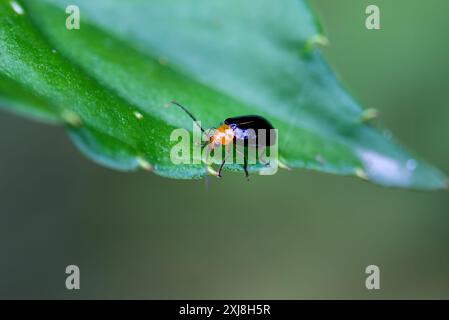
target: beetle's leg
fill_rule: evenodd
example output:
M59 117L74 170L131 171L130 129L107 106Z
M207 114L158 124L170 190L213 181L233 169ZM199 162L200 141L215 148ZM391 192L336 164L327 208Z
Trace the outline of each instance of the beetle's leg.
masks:
M248 166L248 160L244 152L240 151L237 147L236 150L236 152L243 156L244 162L244 166L245 176L249 181L249 177L248 168L247 170Z
M248 165L248 160L246 155L244 155L244 166L245 176L249 182L249 178L248 167L247 169Z
M224 166L227 160L231 154L231 150L229 146L230 145L226 146L225 156L219 168L218 175L218 177L222 177L221 173Z

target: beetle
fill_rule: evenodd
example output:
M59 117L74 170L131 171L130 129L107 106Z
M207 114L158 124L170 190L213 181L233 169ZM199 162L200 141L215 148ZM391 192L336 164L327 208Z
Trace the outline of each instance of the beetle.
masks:
M219 168L217 176L222 177L222 170L231 152L230 148L233 144L240 143L247 147L252 147L257 149L261 155L260 162L265 148L272 146L276 143L276 133L273 126L268 120L261 116L257 115L250 115L233 117L225 119L218 128L213 127L206 131L197 121L196 117L185 107L176 101L171 101L171 104L175 105L182 109L198 126L208 139L208 153L213 149L222 146L227 147L225 156ZM244 162L243 166L246 178L249 178L248 167L248 159L245 153L237 150L243 157ZM270 135L261 136L259 130L265 130ZM265 166L270 164L265 161Z

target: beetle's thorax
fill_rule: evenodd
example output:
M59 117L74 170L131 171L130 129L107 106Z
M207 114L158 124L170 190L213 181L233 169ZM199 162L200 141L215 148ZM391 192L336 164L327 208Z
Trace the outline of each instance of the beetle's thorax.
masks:
M211 138L211 143L213 143L219 145L227 145L233 142L234 136L234 132L232 128L228 125L227 124L223 124L216 130L214 134Z

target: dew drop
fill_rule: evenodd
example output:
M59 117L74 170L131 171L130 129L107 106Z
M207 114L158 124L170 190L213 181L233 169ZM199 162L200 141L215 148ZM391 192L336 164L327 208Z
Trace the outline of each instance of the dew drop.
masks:
M11 1L10 4L13 9L17 14L22 15L24 14L24 10L20 4L19 4L15 1Z
M52 49L52 53L56 54L58 52L54 49Z
M412 171L416 170L417 166L417 161L413 159L409 159L408 161L407 159L406 166L407 170Z
M139 120L143 119L143 115L139 112L138 111L134 111L134 113L133 113L135 117Z

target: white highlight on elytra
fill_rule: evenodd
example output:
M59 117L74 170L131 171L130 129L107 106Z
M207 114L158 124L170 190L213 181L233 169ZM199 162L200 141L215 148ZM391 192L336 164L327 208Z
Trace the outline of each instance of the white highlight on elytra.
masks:
M134 111L134 116L139 120L143 119L143 115L139 112L138 111Z
M16 1L12 1L10 2L11 6L16 13L20 15L23 15L24 14L24 10Z

